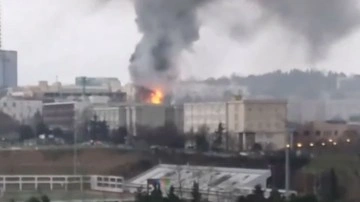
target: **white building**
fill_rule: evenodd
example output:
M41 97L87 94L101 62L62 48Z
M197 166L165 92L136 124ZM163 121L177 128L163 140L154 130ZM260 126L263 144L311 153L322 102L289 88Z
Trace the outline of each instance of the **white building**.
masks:
M227 102L210 102L206 103L184 103L184 133L193 132L197 132L201 127L206 126L209 132L214 132L217 130L219 123L226 124L226 114Z
M108 106L97 106L93 107L93 112L97 117L100 121L106 121L109 127L109 129L114 130L112 129L117 129L120 127L125 127L127 122L126 119L126 112L125 107L113 106L114 107Z
M166 106L162 105L142 104L134 104L130 105L126 105L125 107L126 113L126 122L127 120L126 126L131 133L135 136L139 133L138 132L139 127L148 127L153 128L157 127L164 126L166 122Z
M231 147L234 149L246 150L251 149L254 143L259 143L266 149L277 149L284 148L286 144L286 138L287 106L287 102L283 100L278 100L268 99L266 100L240 100L228 102L227 111L227 128L231 138L230 142L235 144Z
M155 183L165 194L172 185L179 196L180 195L184 198L190 198L194 181L199 183L199 191L202 195L205 198L212 202L216 202L220 201L225 202L236 201L236 198L240 196L245 196L253 193L253 190L256 185L260 185L264 190L265 197L269 197L271 191L270 184L271 171L267 169L255 169L233 168L220 167L198 166L183 165L183 166L164 164L160 164L135 177L129 181L130 192L135 192L142 188L142 191L151 191L152 187ZM278 190L281 194L285 194L285 190ZM291 194L296 194L296 191L290 191Z
M17 59L17 52L15 51L0 50L0 88L3 88L16 87L18 84Z
M13 118L21 123L28 124L29 122L34 116L37 112L42 113L42 104L43 104L41 100L37 100L19 99L8 96L6 96L0 99L0 110Z
M138 132L139 127L145 127L154 128L162 126L169 122L174 123L181 131L183 124L183 108L179 106L155 105L149 104L122 104L115 106L94 106L93 111L94 115L96 115L99 120L106 121L110 129L116 129L120 127L126 127L130 133L136 136Z
M271 149L277 149L285 147L285 141L287 116L287 102L283 100L275 100L271 99L263 100L244 100L241 99L228 102L206 103L188 103L184 104L184 132L196 132L200 127L205 126L207 127L209 133L212 134L218 129L219 123L222 123L229 135L227 140L229 148L233 150L246 150L251 148L254 143L260 143L265 147Z

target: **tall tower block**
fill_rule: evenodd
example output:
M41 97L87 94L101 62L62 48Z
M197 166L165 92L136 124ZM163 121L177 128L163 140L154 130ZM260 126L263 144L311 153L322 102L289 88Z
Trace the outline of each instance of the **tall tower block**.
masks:
M18 74L17 65L18 67L17 60L17 52L15 51L4 50L3 47L3 42L2 38L3 34L2 35L3 29L2 23L3 17L3 8L1 0L0 1L0 89L7 88L17 87L18 83Z

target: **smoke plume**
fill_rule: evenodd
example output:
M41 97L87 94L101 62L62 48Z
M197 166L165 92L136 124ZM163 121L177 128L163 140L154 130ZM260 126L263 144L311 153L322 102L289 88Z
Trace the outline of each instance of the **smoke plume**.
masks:
M194 41L198 40L199 36L199 23L197 17L197 10L203 2L203 0L135 0L134 3L137 16L136 20L139 30L144 35L137 46L135 51L130 60L130 74L135 84L145 86L152 88L161 88L164 90L171 90L166 88L171 86L178 76L177 65L177 60L182 51L188 49Z
M333 45L343 39L354 31L360 23L360 14L356 0L249 0L241 0L232 2L216 0L134 0L137 17L136 21L139 29L143 36L131 58L130 73L135 84L153 88L170 86L177 79L179 72L177 66L178 58L182 51L188 49L199 37L199 26L206 21L217 21L221 28L227 28L230 36L249 41L249 37L254 37L259 33L265 31L270 24L275 22L285 28L289 34L295 34L306 48L307 62L314 65L326 58L329 51ZM200 7L202 12L208 12L209 19L203 20L200 24L197 13ZM257 18L254 18L254 13L259 14ZM224 8L231 8L231 13ZM222 7L218 5L227 5ZM203 6L205 2L207 6Z
M308 62L312 63L316 63L326 58L329 51L333 44L337 42L353 32L360 25L360 13L358 7L358 0L256 0L264 12L264 18L276 20L287 29L296 33L305 40L308 51L307 49Z

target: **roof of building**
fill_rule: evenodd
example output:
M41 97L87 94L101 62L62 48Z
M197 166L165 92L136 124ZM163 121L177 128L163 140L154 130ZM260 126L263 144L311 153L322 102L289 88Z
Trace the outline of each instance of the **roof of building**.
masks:
M271 170L232 168L216 167L194 166L184 165L184 166L161 164L134 178L129 181L130 184L146 186L148 179L169 179L174 187L178 187L177 185L181 183L181 187L185 189L191 189L193 185L194 181L198 182L200 186L200 190L222 191L235 190L237 189L240 190L244 188L253 188L255 181L255 185L260 181L268 179L271 175Z

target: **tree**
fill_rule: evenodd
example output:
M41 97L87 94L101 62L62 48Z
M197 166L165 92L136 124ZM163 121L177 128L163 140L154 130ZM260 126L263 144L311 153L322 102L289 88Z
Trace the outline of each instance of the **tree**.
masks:
M41 202L40 199L39 199L35 197L33 197L29 198L26 202Z
M198 135L197 136L196 134L195 139L197 150L202 151L208 151L209 147L209 143L205 135L201 134Z
M4 113L0 111L0 134L3 134L15 132L17 131L19 125L17 121L7 114Z
M253 193L248 196L248 198L250 201L257 202L265 202L264 191L262 189L261 185L256 185L254 188Z
M252 148L252 151L257 152L259 152L263 150L262 145L258 143L255 143Z
M43 134L48 135L50 134L50 131L46 123L42 121L36 125L36 135L38 136Z
M270 195L268 199L269 202L281 202L283 201L280 193L277 189L272 189L272 192L271 190Z
M199 188L199 184L196 182L194 182L193 184L192 193L191 191L192 198L191 202L200 202L201 200L201 194Z
M151 192L150 197L150 201L153 202L162 202L163 200L163 196L159 186L155 186L153 191Z
M223 142L224 128L222 123L220 122L218 126L218 128L215 133L216 135L216 137L214 143L214 148L220 149L221 146Z
M18 130L19 134L19 140L22 141L34 138L36 137L31 127L32 126L26 125L20 125Z
M44 196L41 196L41 202L50 202L50 198L46 195L42 195Z
M169 190L169 193L167 199L168 202L180 202L180 198L175 194L175 189L172 185Z
M338 182L336 174L334 169L332 167L329 174L330 182L330 187L331 199L335 201L339 199L341 197L340 194Z
M124 144L126 142L126 138L128 134L127 128L125 127L120 127L116 129L111 131L110 134L110 138L113 143L118 144Z
M54 137L60 138L64 138L64 133L62 129L58 127L54 128L52 131L52 135L53 133Z
M89 135L91 140L98 140L105 141L109 139L109 128L106 121L100 121L96 115L95 115L92 117L94 118L90 120L89 125Z

